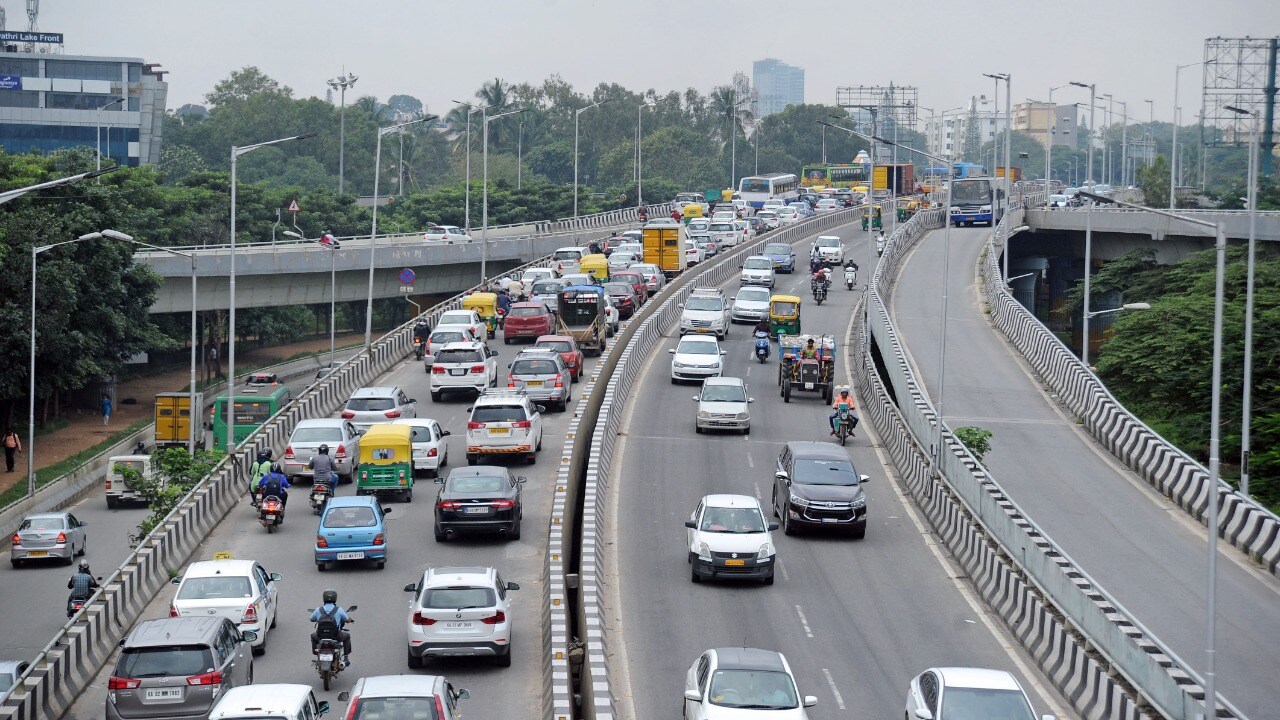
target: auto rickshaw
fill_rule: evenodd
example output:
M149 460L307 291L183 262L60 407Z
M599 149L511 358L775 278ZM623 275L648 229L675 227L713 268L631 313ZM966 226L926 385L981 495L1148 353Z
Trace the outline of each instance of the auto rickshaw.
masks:
M780 335L798 335L801 331L801 322L800 318L801 298L797 296L776 294L770 298L769 313L770 335L776 339Z
M464 297L462 301L462 309L475 311L481 320L486 323L488 339L494 339L499 325L499 316L497 308L497 294L488 292L476 292Z
M378 423L371 426L360 438L359 465L356 490L357 495L397 495L406 502L411 502L414 479L414 473L411 426L386 423Z
M882 228L883 223L882 218L882 207L879 205L874 205L871 209L871 224L873 228ZM868 216L864 213L862 220L862 229L866 230L868 226Z
M702 206L699 204L691 203L685 205L681 210L684 222L687 223L693 219L704 217Z
M896 214L897 219L900 223L908 221L919 210L920 204L918 200L913 199L908 201L899 201Z
M580 262L580 268L582 272L591 275L600 285L608 281L608 256L601 254L590 254L583 257Z

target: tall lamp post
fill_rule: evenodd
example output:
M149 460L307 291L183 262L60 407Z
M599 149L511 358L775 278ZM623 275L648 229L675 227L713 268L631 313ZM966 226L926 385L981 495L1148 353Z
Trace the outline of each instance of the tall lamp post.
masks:
M420 118L378 129L376 141L375 162L374 187L370 242L370 259L368 281L368 294L366 312L366 327L364 349L366 353L370 351L372 339L372 323L376 244L380 173L380 153L383 136L391 132L399 130L407 126L435 120L439 117L435 115L427 115Z
M487 255L488 207L487 180L488 130L489 122L508 116L526 112L527 107L490 116L484 113L482 136L483 151L482 218L482 250L481 273L481 284L483 285L487 279ZM576 201L576 184L575 186L575 203Z
M579 140L580 118L581 114L586 111L606 103L612 99L607 99L592 104L574 111L574 179L573 202L573 217L576 221L578 214L579 161Z
M1006 119L1003 170L1007 196L1012 196L1013 186L1010 164L1010 136L1012 120L1011 113L1011 74L1007 73L984 74L984 76L995 80L997 90L999 82L1003 81L1006 85ZM1008 239L1006 235L1004 240L1003 263L1002 275L1007 278L1009 257ZM993 154L998 154L998 147L997 142L993 137ZM1048 184L1046 179L1046 199L1048 194Z
M114 100L98 108L97 109L97 129L96 152L97 157L95 170L101 170L101 160L102 156L101 139L101 127L102 129L101 116L102 112L114 105L124 102L125 98L121 97Z
M1058 116L1057 112L1052 99L1054 91L1068 86L1066 85L1049 87L1047 106L1045 154L1045 179L1046 203L1048 203L1049 185L1051 178L1051 153ZM1067 183L1070 184L1070 178ZM1007 267L1005 273L1007 274Z
M330 307L330 343L329 368L334 367L335 357L335 329L336 309L335 305L336 295L336 278L335 253L337 249L336 244L321 243L317 240L317 244L328 250L330 258L331 272ZM300 240L307 240L302 234L292 231L283 231L283 235Z
M1203 61L1175 66L1175 86L1171 153L1169 210L1174 212L1176 204L1175 197L1179 166L1177 140L1180 117L1180 108L1178 101L1180 73L1183 69L1204 64Z
M1249 217L1249 229L1244 336L1242 415L1240 477L1240 488L1243 495L1248 496L1250 477L1249 471L1251 424L1251 401L1255 264L1257 206L1257 181L1260 150L1259 143L1259 131L1260 119L1257 112L1228 105L1223 108L1239 115L1251 115L1254 121L1249 145L1247 198Z
M340 92L340 129L339 152L339 194L344 193L344 184L345 168L344 164L345 136L345 91L354 85L359 76L350 73L346 73L325 82L329 87Z
M484 107L473 107L471 103L458 101L454 100L453 102L467 107L466 137L465 186L464 197L465 195L464 222L465 231L469 234L471 229L469 223L470 201L470 192L471 188L470 179L470 165L471 143L470 126L471 128L471 116L474 112L485 111L492 108Z
M1095 139L1097 135L1097 131L1095 121L1096 97L1096 85L1072 81L1070 85L1083 88L1088 88L1090 92L1090 138L1086 174L1088 182L1093 182L1093 162Z

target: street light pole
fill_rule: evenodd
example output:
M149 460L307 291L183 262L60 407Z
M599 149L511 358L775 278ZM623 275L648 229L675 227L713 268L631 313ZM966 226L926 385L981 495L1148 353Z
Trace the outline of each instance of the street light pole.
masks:
M337 248L332 244L326 244L316 241L320 246L328 250L330 256L331 272L330 307L330 344L329 365L330 369L334 366L335 344L335 330L336 310L335 306L336 294L336 276L335 253ZM283 235L301 240L306 240L305 236L293 231L284 231Z
M1072 81L1071 85L1083 88L1088 88L1090 91L1090 139L1086 173L1088 182L1093 182L1093 160L1095 140L1097 133L1095 120L1096 98L1096 86L1093 84L1088 84Z
M758 175L759 173L758 166L760 133L762 122L761 120L756 120L753 133L755 142L755 157L753 174ZM824 164L825 162L825 126L824 128Z
M522 160L522 141L524 120L521 120L518 125L517 161L517 190L521 190Z
M580 117L582 113L593 108L603 104L609 102L609 98L576 110L574 112L574 179L573 202L573 217L576 221L578 214L579 163L579 139Z
M1176 66L1175 71L1175 83L1174 106L1173 110L1174 118L1172 133L1171 161L1170 166L1170 185L1169 208L1171 212L1175 209L1176 203L1175 199L1178 174L1178 155L1177 140L1180 115L1180 109L1178 100L1180 72L1185 68L1200 65L1202 61Z
M1087 369L1089 367L1090 337L1090 331L1091 267L1092 222L1092 213L1094 202L1089 199L1086 211L1086 223L1084 269L1083 310L1083 321L1082 362Z
M1247 497L1249 493L1250 483L1249 465L1251 445L1251 400L1254 302L1257 202L1257 184L1260 149L1259 144L1259 119L1258 113L1232 106L1224 106L1227 110L1243 115L1252 115L1254 121L1249 145L1247 198L1249 217L1249 238L1248 243L1244 340L1240 482L1241 493Z
M96 153L97 157L95 170L101 170L101 159L102 155L101 146L101 113L108 108L114 105L124 102L125 98L121 97L114 100L98 108L97 109L97 130Z
M471 230L469 222L470 204L470 192L471 188L470 179L470 165L471 143L470 126L471 128L471 115L477 111L492 109L488 107L484 108L474 108L470 102L463 102L454 100L453 102L467 107L466 138L466 154L465 171L466 175L464 195L465 199L464 218L464 226L467 233L469 234Z
M349 73L345 74L325 82L329 87L340 91L340 130L339 153L339 192L341 195L344 191L345 163L344 155L345 147L345 90L354 85L359 76Z
M488 141L488 125L490 121L511 115L526 112L526 108L510 111L493 116L487 116L487 109L482 115L483 119L482 138L483 170L482 193L482 236L481 285L487 281L487 257L488 205L487 182L488 178L487 169Z
M1013 185L1010 164L1010 142L1009 133L1011 129L1011 73L998 73L996 74L983 74L987 77L993 78L996 84L996 98L998 98L998 86L1000 81L1004 81L1006 85L1006 119L1003 173L1006 197L1012 197ZM1008 267L1009 257L1008 238L1006 233L1003 245L1002 259L1003 263L1002 277L1009 277ZM998 140L993 135L993 156L998 153ZM993 99L993 108L997 107L998 99ZM1048 183L1046 179L1046 199L1048 194ZM998 109L996 115L997 120L996 126L998 129ZM999 233L999 225L995 231Z

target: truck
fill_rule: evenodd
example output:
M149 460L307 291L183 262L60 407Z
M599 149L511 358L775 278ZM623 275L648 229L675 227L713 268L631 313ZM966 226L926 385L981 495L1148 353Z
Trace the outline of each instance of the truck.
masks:
M194 393L195 414L192 410L192 396L184 392L168 392L155 395L154 416L155 425L154 434L154 444L157 449L169 447L186 447L190 437L193 414L197 419L195 426L195 446L202 449L204 442L205 424L199 420L199 414L204 405L203 393Z
M915 190L914 165L910 163L889 163L885 164L877 164L873 171L872 191L882 191L900 196L913 194Z
M556 317L560 333L573 338L586 356L599 356L605 351L608 328L606 313L604 288L598 285L571 285L562 289L557 295L558 311Z
M686 270L686 257L684 245L685 235L685 227L678 222L665 217L649 221L643 228L644 263L655 265L669 278Z
M1019 167L1006 168L1001 166L996 168L995 177L1006 178L1006 170L1010 173L1012 182L1016 182L1022 180L1022 169Z

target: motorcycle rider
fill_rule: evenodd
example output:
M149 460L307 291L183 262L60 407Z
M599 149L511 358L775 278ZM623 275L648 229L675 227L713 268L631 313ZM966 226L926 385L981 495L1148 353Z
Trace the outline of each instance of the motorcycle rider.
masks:
M327 444L321 444L316 455L309 460L307 467L314 471L313 478L314 483L328 486L334 488L333 477L337 473L335 461L328 455L329 449Z
M841 404L847 404L852 413L854 406L854 400L851 394L849 386L840 386L839 394L834 397L832 405L833 412L829 416L829 424L831 428L830 434L835 436L835 421ZM850 436L854 435L851 428L856 426L857 422L856 416L851 415L850 430Z
M344 662L343 667L350 666L352 647L350 632L344 629L345 624L352 620L343 607L337 604L338 599L336 590L326 588L322 595L322 605L314 610L309 618L311 622L318 623L323 619L332 621L336 626L342 640L344 653ZM317 652L319 641L318 632L312 631L311 638L313 649L313 653Z
M260 487L261 481L264 476L270 472L271 466L272 451L269 447L259 450L256 456L256 460L252 464L250 469L251 473L250 489L249 492L251 496L251 504L256 507L257 503L256 495L253 493L253 489Z
M756 333L763 332L767 334L772 330L768 321L763 319L757 323L753 329L753 334Z
M280 499L282 507L287 506L288 490L291 486L287 478L282 471L281 467L278 463L272 465L269 473L263 476L258 486L263 498L270 496L274 496Z
M824 291L829 290L829 283L826 268L820 265L814 272L812 276L812 283L815 290L820 286Z
M71 591L68 601L69 606L71 601L78 599L86 601L100 587L96 579L90 573L90 567L87 560L81 560L78 567L78 571L69 579L67 587Z

